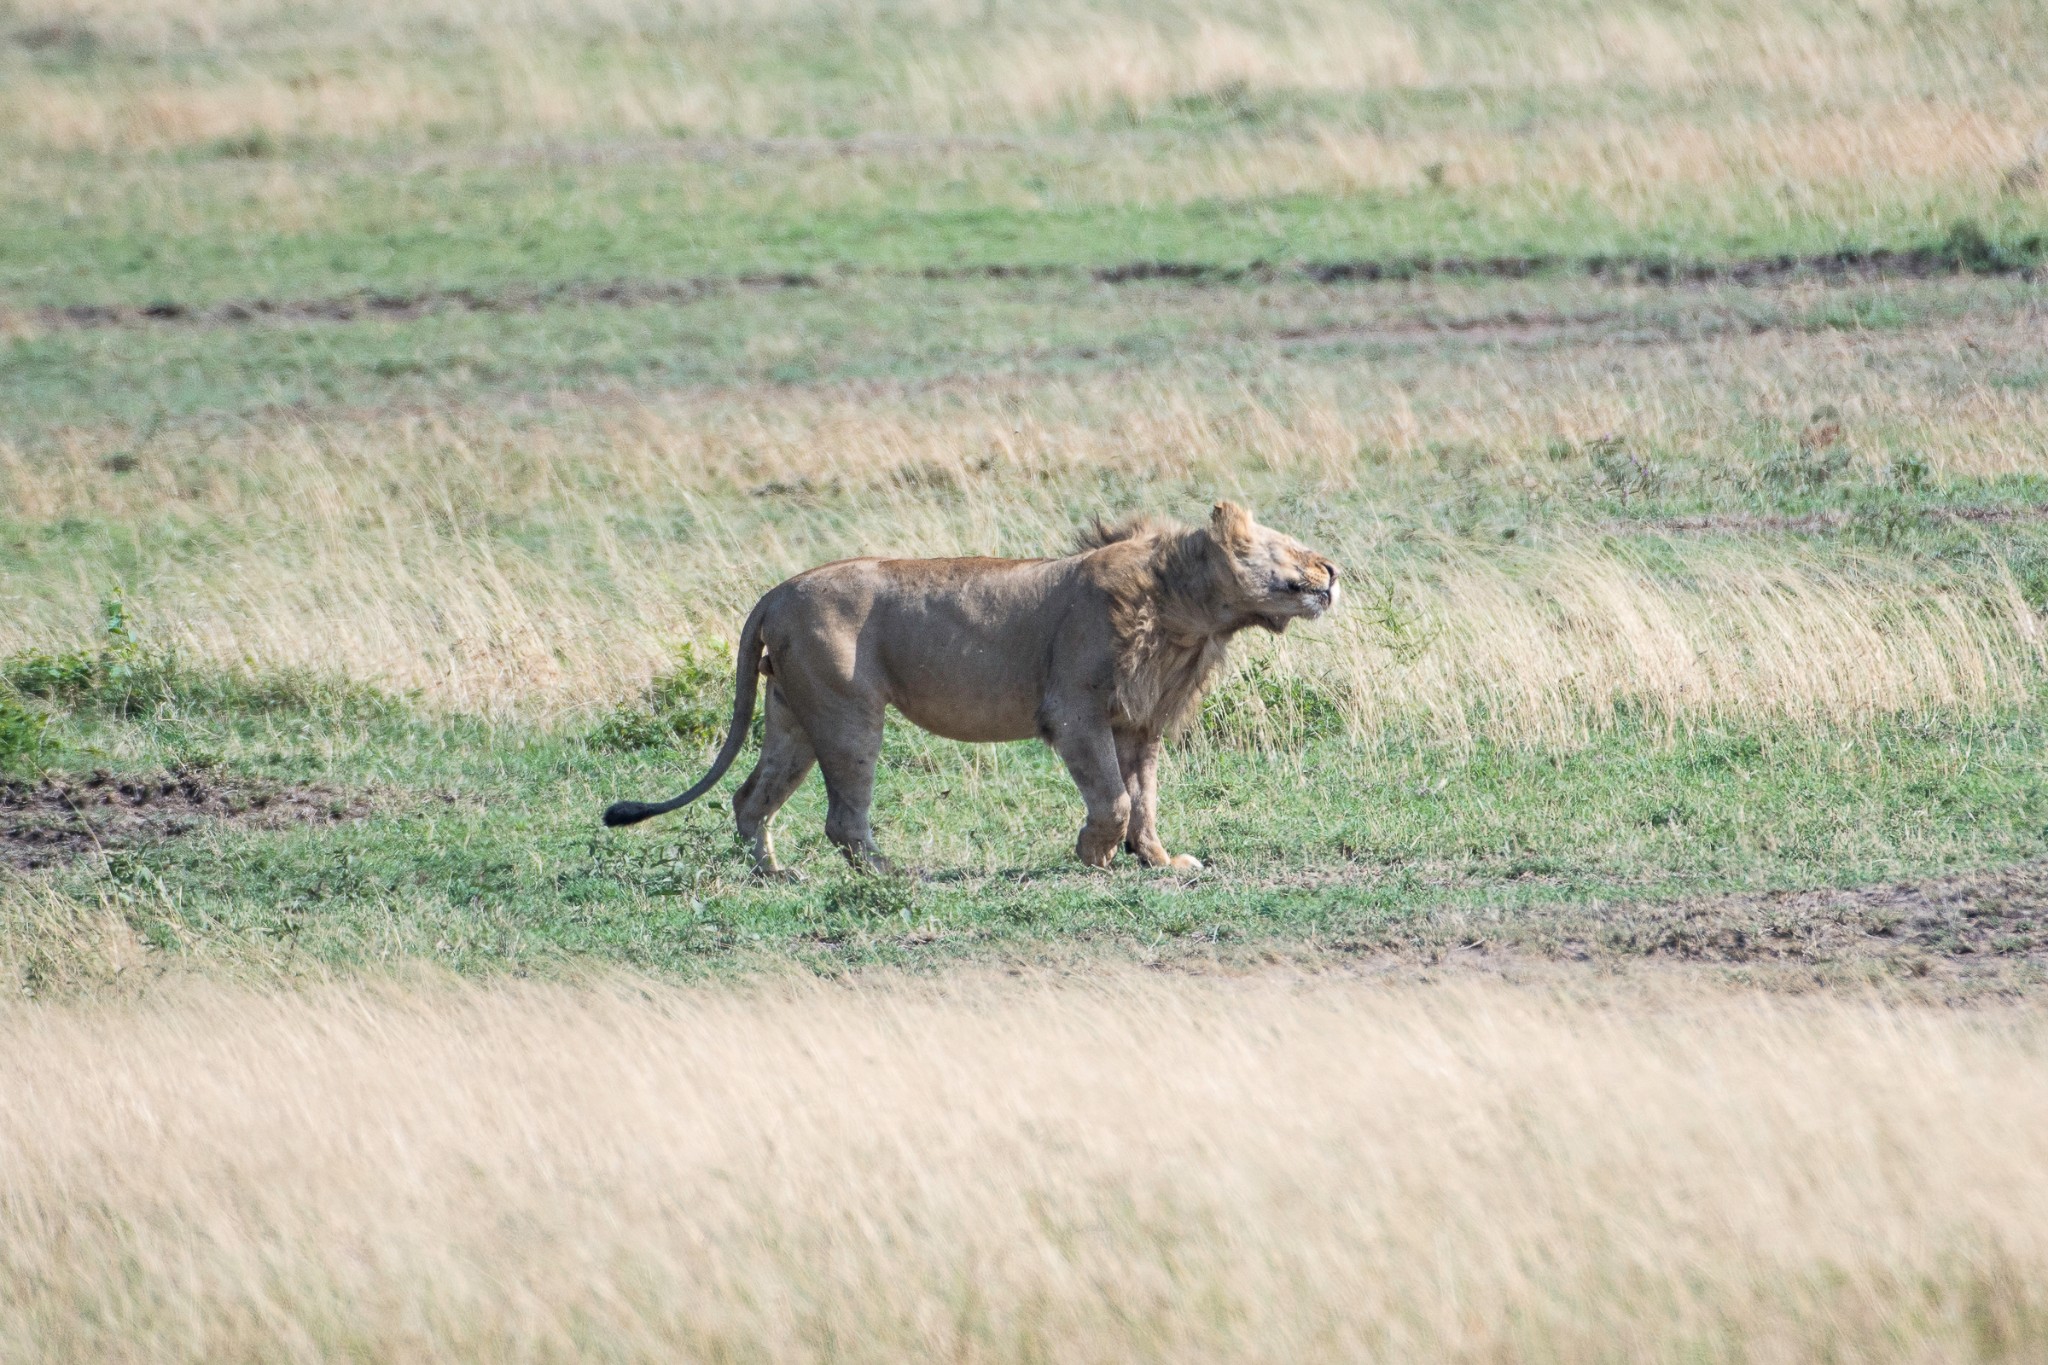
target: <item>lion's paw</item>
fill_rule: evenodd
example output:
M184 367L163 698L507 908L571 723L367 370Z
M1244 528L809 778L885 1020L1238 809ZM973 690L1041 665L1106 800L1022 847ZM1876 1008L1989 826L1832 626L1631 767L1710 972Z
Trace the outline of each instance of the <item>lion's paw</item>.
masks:
M1167 864L1168 868L1175 871L1192 872L1202 871L1204 865L1199 859L1191 855L1182 854L1171 857Z

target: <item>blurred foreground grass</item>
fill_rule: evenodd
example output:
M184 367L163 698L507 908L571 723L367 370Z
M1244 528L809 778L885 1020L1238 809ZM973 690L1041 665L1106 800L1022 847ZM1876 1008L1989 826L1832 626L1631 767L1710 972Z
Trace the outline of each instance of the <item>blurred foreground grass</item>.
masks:
M644 981L480 989L433 979L273 996L198 985L138 1003L0 1008L0 1351L33 1360L461 1357L465 1359L1038 1359L1453 1360L2026 1359L2042 1350L2047 1104L2039 1010L1883 1010L1847 999L1742 999L1667 982L1612 996L1464 983L1423 991L1336 981L1196 980L1112 971L1087 978L788 984L694 993Z

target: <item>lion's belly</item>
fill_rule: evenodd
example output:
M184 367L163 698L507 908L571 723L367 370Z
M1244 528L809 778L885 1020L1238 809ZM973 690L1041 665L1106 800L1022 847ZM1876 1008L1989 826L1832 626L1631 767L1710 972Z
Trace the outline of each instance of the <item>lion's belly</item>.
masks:
M1042 670L1033 657L1043 652L1028 645L1029 629L1014 630L1011 637L980 622L935 612L917 632L898 635L887 649L884 662L885 699L917 726L946 738L974 742L993 742L1028 739L1036 734L1043 687Z
M892 680L888 699L901 714L921 728L948 739L971 742L997 742L1028 739L1036 735L1040 700L1036 687L1026 686L1012 668L994 666L979 668L970 660L934 660L929 671L913 667ZM943 667L948 662L964 663L962 667Z
M1044 562L966 561L893 561L877 566L877 574L892 581L893 591L876 601L863 625L864 667L873 667L884 699L917 726L943 737L972 742L1024 740L1036 736L1051 637L1060 617L1045 604L1057 565Z

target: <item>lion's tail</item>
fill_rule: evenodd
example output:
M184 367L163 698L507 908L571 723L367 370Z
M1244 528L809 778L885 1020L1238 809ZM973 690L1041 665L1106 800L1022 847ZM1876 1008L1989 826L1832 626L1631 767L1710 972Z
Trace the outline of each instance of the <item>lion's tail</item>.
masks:
M708 773L687 791L667 801L653 803L618 801L603 811L603 824L614 827L633 824L683 807L706 793L719 781L734 762L748 734L755 704L763 645L761 628L769 598L762 598L747 619L738 649L735 696L731 726L724 742Z

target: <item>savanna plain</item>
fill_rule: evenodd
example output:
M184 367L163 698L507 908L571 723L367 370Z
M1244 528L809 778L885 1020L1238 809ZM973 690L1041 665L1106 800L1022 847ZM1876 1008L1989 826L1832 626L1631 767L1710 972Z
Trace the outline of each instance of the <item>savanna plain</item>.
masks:
M2048 14L2037 2L999 0L0 0L0 1355L11 1360L2036 1360L2048 1353ZM856 875L825 842L815 780L777 823L792 884L750 881L722 790L656 824L604 831L605 803L679 791L723 738L738 625L759 593L800 568L856 553L1057 555L1097 516L1196 519L1228 496L1344 566L1347 600L1281 639L1245 639L1163 764L1161 829L1199 874L1079 867L1073 785L1040 745L962 747L891 725L875 805L881 847L915 876Z

